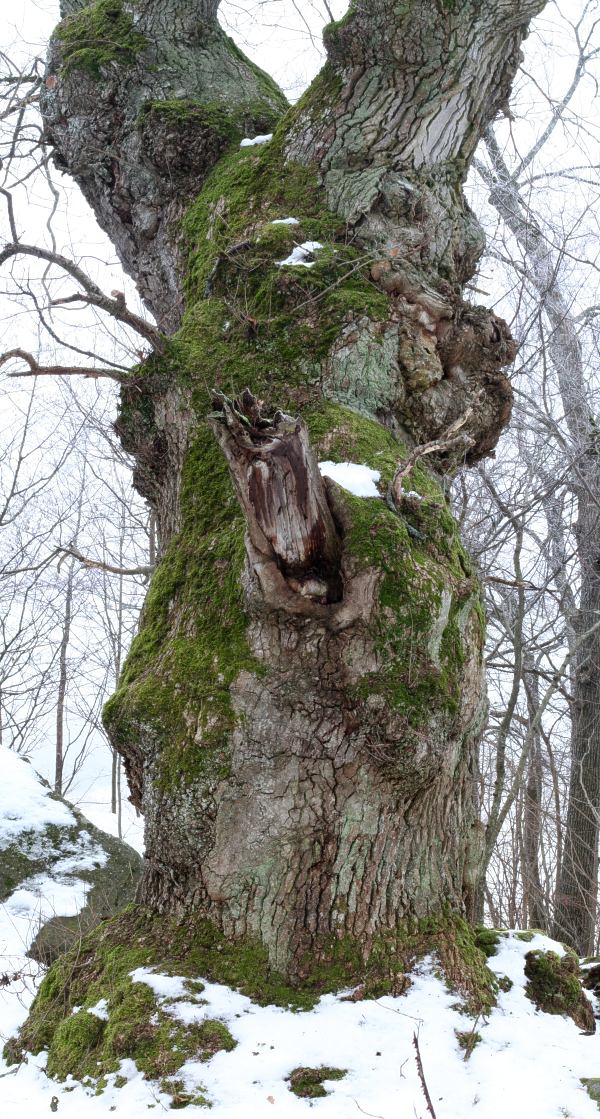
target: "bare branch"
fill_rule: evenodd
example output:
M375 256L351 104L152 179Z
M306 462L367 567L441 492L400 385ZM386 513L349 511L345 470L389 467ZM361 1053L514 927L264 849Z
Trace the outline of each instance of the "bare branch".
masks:
M108 368L84 367L56 365L48 366L40 365L34 357L26 351L18 348L6 352L0 356L0 367L11 359L18 358L26 362L30 369L11 372L6 375L11 378L46 376L81 376L92 379L107 378L122 383L132 379L127 375Z
M17 255L26 255L55 264L74 278L84 290L85 295L74 295L60 302L69 302L82 301L93 305L106 312L119 321L131 327L139 334L150 342L156 352L164 353L164 338L156 328L127 308L124 297L113 298L104 294L101 290L79 266L63 255L37 246L16 242L7 244L0 254L0 265Z
M89 569L100 570L112 574L123 576L136 576L140 575L151 576L155 569L154 565L143 565L133 568L128 568L112 565L103 561L93 559L85 556L73 547L66 548L62 547L56 550L65 556L69 556L78 560L84 568Z

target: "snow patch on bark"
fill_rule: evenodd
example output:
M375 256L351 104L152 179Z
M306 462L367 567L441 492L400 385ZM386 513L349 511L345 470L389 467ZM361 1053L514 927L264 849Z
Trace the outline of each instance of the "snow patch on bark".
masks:
M240 148L246 148L254 146L262 145L272 140L274 134L266 134L264 135L259 135L253 138L244 138L240 143Z
M323 461L318 463L322 477L328 477L356 496L363 497L382 497L376 484L381 478L380 472L364 465L347 462L337 463L330 461Z
M310 268L314 266L315 261L309 261L307 258L314 254L318 250L324 247L319 241L308 241L295 247L290 255L285 260L278 262L278 267L299 266Z

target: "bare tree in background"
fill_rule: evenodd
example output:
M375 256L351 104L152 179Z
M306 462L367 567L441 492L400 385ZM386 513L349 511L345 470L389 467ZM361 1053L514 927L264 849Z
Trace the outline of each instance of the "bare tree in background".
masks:
M523 917L575 946L584 955L592 951L595 938L600 777L600 737L598 719L600 696L600 594L599 537L600 483L597 422L599 385L597 315L594 255L589 256L599 189L598 168L584 161L589 132L583 132L577 102L593 74L598 56L598 26L589 3L571 29L576 52L572 77L562 98L548 99L546 125L524 155L512 142L503 145L492 125L485 135L485 156L475 162L505 232L496 243L495 260L515 272L514 290L524 358L516 393L515 436L521 470L502 455L497 466L482 473L488 499L487 529L479 528L480 545L490 572L490 555L513 548L512 589L496 586L491 593L492 625L502 631L501 643L490 657L492 664L502 644L512 685L502 689L507 700L494 737L495 789L489 808L486 857L489 862L509 813L516 807L514 845L522 872ZM554 223L543 207L541 191L550 185L570 186L571 203ZM553 145L560 130L581 136L573 150L582 162L553 167ZM548 775L548 822L541 828L544 767ZM520 744L515 770L507 774L507 743ZM566 813L561 778L565 764L570 767ZM548 864L543 832L553 852ZM545 889L541 886L540 859L544 862ZM579 292L587 286L587 308Z

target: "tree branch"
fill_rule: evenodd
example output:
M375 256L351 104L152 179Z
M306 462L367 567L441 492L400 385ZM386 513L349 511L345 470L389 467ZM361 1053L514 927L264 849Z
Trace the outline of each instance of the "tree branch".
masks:
M403 481L421 458L432 454L445 452L461 444L467 449L474 444L475 440L469 435L460 433L461 429L467 424L473 413L473 406L471 406L437 439L418 446L414 449L405 463L398 468L390 485L390 495L395 504L400 507L403 501Z
M11 372L6 375L11 378L46 376L81 376L92 379L107 378L115 381L120 384L130 381L131 377L126 374L107 368L85 367L75 367L59 365L48 366L40 365L34 357L26 351L17 348L0 355L0 367L12 358L18 358L26 362L30 369Z
M126 568L112 565L103 561L93 559L85 556L73 547L66 548L62 547L56 550L64 555L62 556L69 556L78 560L84 568L89 569L100 570L112 574L127 576L135 576L140 575L151 576L155 569L154 565L143 565L133 568Z
M126 307L125 300L120 294L117 298L106 296L81 268L68 258L58 253L35 246L21 243L17 241L6 245L0 253L0 265L17 255L25 255L44 260L61 268L80 284L86 294L68 297L60 302L72 302L79 301L86 302L103 310L119 321L129 326L148 341L159 355L164 352L164 338L156 328Z

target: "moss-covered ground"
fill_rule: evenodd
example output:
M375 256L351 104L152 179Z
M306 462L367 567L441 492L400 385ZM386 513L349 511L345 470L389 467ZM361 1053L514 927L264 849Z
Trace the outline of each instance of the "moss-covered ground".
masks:
M362 999L405 990L404 975L424 955L434 954L449 986L464 998L471 1013L486 1012L494 1003L496 984L475 941L472 929L460 918L449 914L409 924L377 940L365 961L362 946L347 939L327 942L313 959L310 977L300 986L292 986L269 966L265 950L256 943L227 941L208 921L180 923L153 915L139 907L133 907L84 938L78 947L61 957L47 973L20 1036L5 1047L7 1060L18 1060L22 1052L48 1050L48 1070L51 1076L98 1080L118 1071L121 1059L132 1058L146 1077L172 1085L174 1095L185 1096L176 1074L187 1059L208 1060L216 1051L232 1049L234 1042L224 1024L214 1020L184 1027L162 1005L158 1010L154 994L148 985L132 981L130 973L139 967L155 967L162 973L187 977L187 1000L202 1003L202 986L197 977L235 987L261 1005L275 1004L301 1010L311 1009L323 993L357 986ZM106 1000L106 1019L89 1012L102 999Z
M526 993L539 1009L551 1014L567 1015L583 1030L594 1032L595 1024L592 1005L583 990L579 976L579 959L570 949L562 957L552 951L534 950L527 953L525 959L525 974L528 980Z

